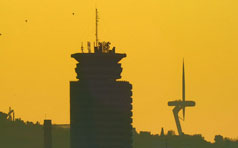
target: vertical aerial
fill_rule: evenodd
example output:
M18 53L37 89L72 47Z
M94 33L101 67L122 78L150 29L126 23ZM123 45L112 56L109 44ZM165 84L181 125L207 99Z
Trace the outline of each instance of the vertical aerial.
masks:
M98 14L98 10L96 8L96 34L95 32L96 38L96 45L94 46L98 46L98 25L99 19Z
M94 48L94 52L88 52L72 54L71 57L78 61L76 69L77 77L78 81L70 81L70 132L71 148L132 148L132 97L132 85L128 82L124 81L120 81L122 69L120 62L127 54L115 53L115 47L111 48L109 42L98 42L97 26L96 29L96 43ZM96 16L96 27L98 20L98 16ZM96 15L98 14L96 9Z
M184 103L185 101L185 71L184 62L184 58L183 61L183 67L182 80L182 97ZM183 108L183 120L185 120L185 105Z

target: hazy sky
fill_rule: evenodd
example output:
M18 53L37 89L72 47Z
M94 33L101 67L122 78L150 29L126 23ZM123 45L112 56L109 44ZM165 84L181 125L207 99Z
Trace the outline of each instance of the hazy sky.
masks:
M185 57L186 87L186 98L196 101L197 107L186 109L186 121L181 123L184 132L190 134L202 134L209 140L213 139L214 135L219 134L233 138L238 138L238 92L238 8L238 1L229 0L131 0L33 0L0 0L0 7L0 57L0 111L7 112L10 105L15 111L17 116L25 120L42 122L45 117L52 119L54 123L69 123L69 81L75 80L76 74L74 70L77 62L69 56L73 53L80 52L81 42L95 41L95 7L98 6L100 19L99 28L99 39L112 42L118 52L127 53L127 58L122 60L123 73L121 79L129 81L133 84L133 125L139 131L143 130L159 133L163 126L166 131L171 129L177 131L172 112L172 107L166 106L169 100L181 99L182 58Z

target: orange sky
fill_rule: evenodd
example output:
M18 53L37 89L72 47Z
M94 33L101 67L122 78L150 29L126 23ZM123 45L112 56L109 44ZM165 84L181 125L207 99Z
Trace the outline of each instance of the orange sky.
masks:
M121 79L130 81L133 85L133 109L134 113L133 124L138 130L146 130L158 134L163 126L166 131L172 129L177 131L172 112L172 107L166 106L169 100L181 99L182 58L185 57L186 85L186 98L197 101L197 106L186 110L186 121L182 123L184 132L190 134L202 133L207 140L213 140L214 134L220 134L233 138L238 138L238 111L237 107L238 99L238 46L237 41L238 37L238 1L228 0L147 0L122 0L118 1L106 0L33 0L9 0L0 2L0 51L0 111L7 112L10 105L15 111L17 117L31 121L43 121L45 115L56 123L69 123L69 81L75 80L76 74L74 70L77 62L69 56L80 51L81 42L94 41L95 7L98 6L100 16L99 35L100 40L111 41L118 52L127 53L127 58L122 60L123 73Z

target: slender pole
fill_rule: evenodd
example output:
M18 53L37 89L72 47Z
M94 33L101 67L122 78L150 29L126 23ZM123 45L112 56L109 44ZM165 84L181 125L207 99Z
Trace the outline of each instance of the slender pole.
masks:
M182 80L182 86L183 84L182 92L182 97L184 102L185 100L185 73L184 60L183 61L183 67Z
M182 97L184 103L185 101L185 71L184 62L184 58L183 60L183 68L182 81L182 86L183 84L182 89ZM185 120L185 106L183 106L183 120Z
M98 18L99 20L98 15L98 10L96 8L96 35L95 33L96 37L96 48L98 45Z

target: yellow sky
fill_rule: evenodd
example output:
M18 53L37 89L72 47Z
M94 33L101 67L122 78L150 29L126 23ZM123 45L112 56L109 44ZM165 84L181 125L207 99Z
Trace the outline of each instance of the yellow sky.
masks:
M238 111L237 107L238 101L238 46L237 41L238 37L238 1L230 0L149 0L80 0L1 0L0 5L0 54L0 110L7 112L9 106L15 109L16 116L25 120L36 121L42 121L46 117L52 119L54 123L69 123L69 81L75 80L76 75L74 71L77 62L69 55L80 51L81 42L94 41L95 7L98 6L100 16L99 35L100 40L112 41L118 52L127 53L127 58L122 60L123 73L121 79L130 81L133 85L133 109L134 113L133 124L138 130L145 130L159 133L162 126L166 131L171 129L177 130L172 113L172 108L166 105L169 100L181 99L182 58L185 57L186 85L186 98L197 101L197 107L186 109L186 121L182 123L184 132L190 134L202 133L208 140L212 140L215 134L221 134L228 137L238 138Z

